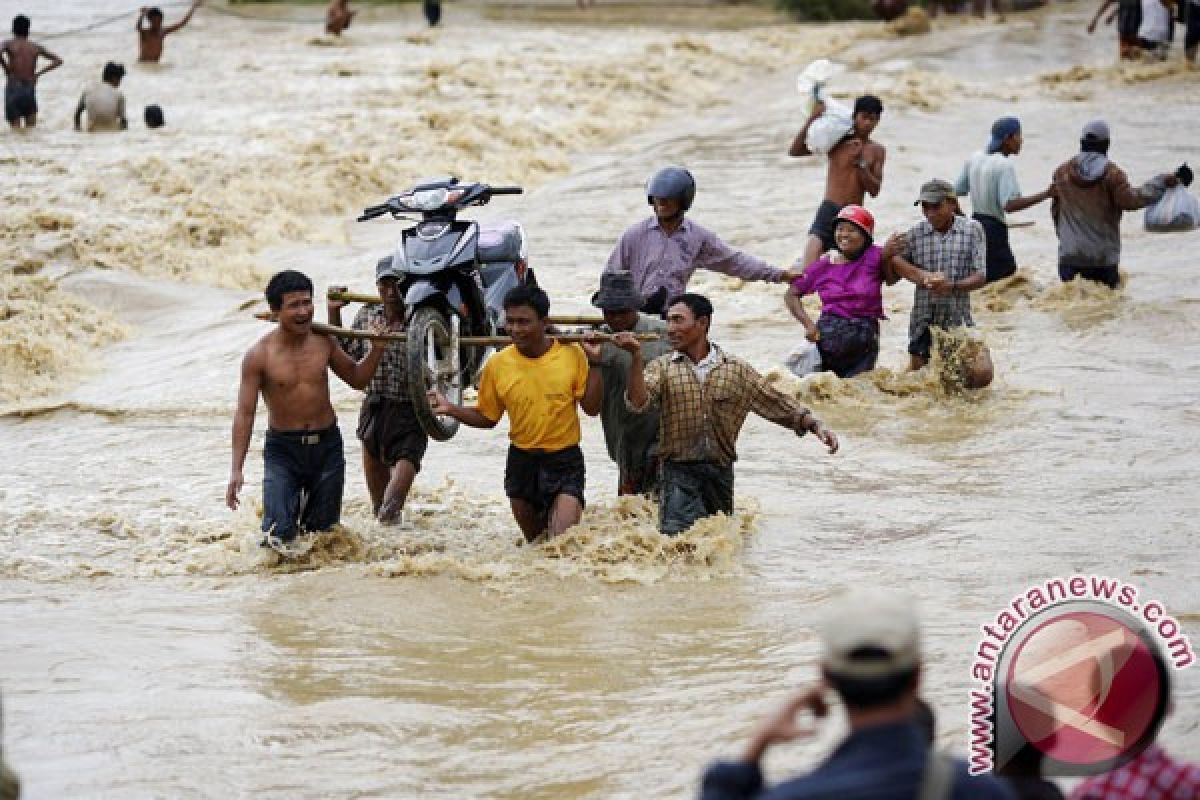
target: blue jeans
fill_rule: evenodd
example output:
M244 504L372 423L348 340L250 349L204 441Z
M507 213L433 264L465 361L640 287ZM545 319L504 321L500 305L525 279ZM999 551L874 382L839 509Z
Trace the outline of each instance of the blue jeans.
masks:
M339 521L344 484L345 463L342 438L336 424L320 431L267 431L264 449L263 517L261 529L286 543L292 541L300 529L307 531L327 530Z

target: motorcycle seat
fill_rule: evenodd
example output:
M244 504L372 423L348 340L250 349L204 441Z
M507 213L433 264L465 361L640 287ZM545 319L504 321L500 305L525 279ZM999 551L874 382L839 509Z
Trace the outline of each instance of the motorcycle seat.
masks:
M511 221L481 223L479 233L477 248L478 258L481 263L507 262L512 263L520 261L524 255L524 232L519 224Z

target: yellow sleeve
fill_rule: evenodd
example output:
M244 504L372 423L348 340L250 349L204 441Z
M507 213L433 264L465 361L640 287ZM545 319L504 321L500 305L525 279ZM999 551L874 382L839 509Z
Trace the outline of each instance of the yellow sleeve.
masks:
M575 358L574 373L572 383L573 395L576 401L581 400L585 394L587 381L589 372L589 366L587 357L581 346L575 342L570 345L572 349L572 354Z
M495 375L495 368L496 354L485 363L481 374L478 394L476 402L476 408L481 414L494 422L498 422L503 415L505 410L504 403L497 390Z

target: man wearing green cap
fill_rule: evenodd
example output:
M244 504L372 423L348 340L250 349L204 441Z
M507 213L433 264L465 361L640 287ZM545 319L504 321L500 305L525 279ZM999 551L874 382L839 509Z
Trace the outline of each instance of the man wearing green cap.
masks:
M945 330L973 326L969 293L985 285L985 234L979 223L958 214L955 187L947 181L936 178L923 184L915 204L921 207L924 219L904 234L903 245L892 259L892 267L896 273L916 283L913 308L910 316L909 339L910 369L921 369L929 361L932 345L932 326ZM964 376L965 388L980 388L989 384L993 378L990 357L984 356Z
M976 152L965 163L954 187L958 196L970 195L973 218L983 226L986 237L986 281L990 283L1012 275L1016 271L1017 263L1009 245L1008 228L1005 215L1026 209L1050 198L1053 193L1052 187L1028 197L1021 196L1014 165L1010 157L1020 153L1023 142L1020 121L1014 117L1002 117L994 122L986 151Z

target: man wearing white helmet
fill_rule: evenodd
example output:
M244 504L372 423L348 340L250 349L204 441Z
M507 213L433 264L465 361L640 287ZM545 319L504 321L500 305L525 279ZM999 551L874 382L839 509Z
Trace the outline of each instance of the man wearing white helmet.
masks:
M654 216L633 225L625 231L609 258L605 272L632 272L639 292L647 301L642 311L662 315L666 299L685 293L690 276L698 269L707 269L748 280L757 280L780 283L789 281L799 273L778 268L728 245L714 233L685 217L693 202L696 190L694 178L687 169L672 166L660 169L647 182L647 201L654 209Z

